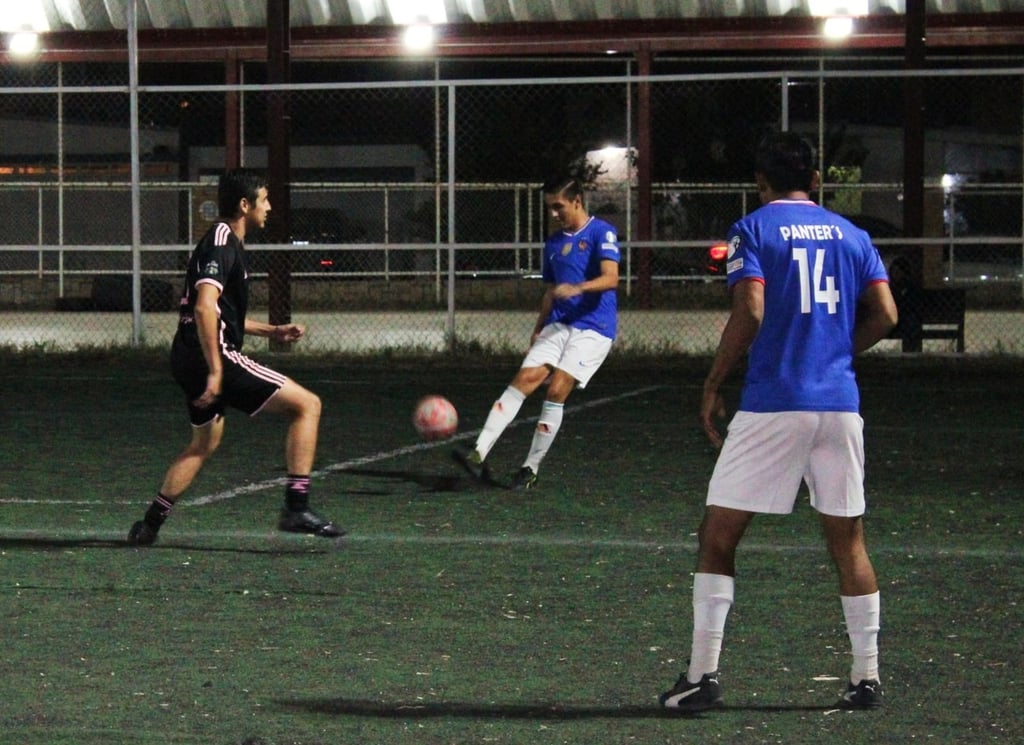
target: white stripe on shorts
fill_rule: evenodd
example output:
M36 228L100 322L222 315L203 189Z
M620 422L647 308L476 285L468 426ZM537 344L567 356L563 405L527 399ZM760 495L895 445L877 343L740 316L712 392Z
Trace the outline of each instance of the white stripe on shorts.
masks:
M236 364L245 369L257 377L280 386L284 385L288 377L260 364L236 350L225 350L224 355Z

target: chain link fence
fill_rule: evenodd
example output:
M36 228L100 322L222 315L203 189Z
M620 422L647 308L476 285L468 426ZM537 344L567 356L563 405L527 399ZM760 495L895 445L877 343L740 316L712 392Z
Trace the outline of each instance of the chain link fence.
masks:
M716 345L728 308L721 242L731 222L760 204L750 172L754 144L764 130L781 125L801 131L819 146L822 176L821 202L870 231L888 265L897 260L927 301L905 314L921 324L880 345L881 352L1022 353L1024 71L1008 60L946 61L919 77L925 100L925 238L903 235L903 95L909 79L892 59L777 59L701 60L666 58L644 79L623 62L535 61L293 63L290 86L268 87L263 65L245 64L238 85L225 86L218 66L149 64L140 69L137 130L140 245L133 245L132 98L124 65L61 63L0 68L0 207L8 220L0 248L0 346L51 348L170 343L188 254L217 215L216 177L234 151L242 165L266 170L273 150L268 119L272 96L287 95L289 210L271 211L276 230L246 237L251 263L251 313L265 318L276 301L271 285L282 281L290 315L311 330L294 352L444 351L456 347L515 352L525 348L541 294L540 247L549 228L539 184L553 171L573 162L588 175L590 211L618 225L622 247L620 351L709 353ZM651 146L650 185L640 182L637 143L646 135Z

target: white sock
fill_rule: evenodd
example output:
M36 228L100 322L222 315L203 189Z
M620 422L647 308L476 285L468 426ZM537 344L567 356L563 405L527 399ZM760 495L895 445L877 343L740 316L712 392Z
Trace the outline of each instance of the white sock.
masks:
M476 441L475 449L480 455L482 460L486 458L497 440L509 424L513 421L526 397L520 391L509 385L492 407L481 432Z
M734 578L724 575L698 572L694 574L693 597L693 610L694 614L693 637L687 680L692 683L698 683L705 673L717 672L724 633L725 623L734 598Z
M535 430L528 456L523 465L531 468L534 473L538 473L540 464L549 450L560 428L563 419L564 409L564 404L545 400L543 404L540 417Z
M880 629L880 592L859 596L840 596L848 634L850 639L853 662L851 667L850 680L855 685L863 680L880 680L878 666L878 636Z

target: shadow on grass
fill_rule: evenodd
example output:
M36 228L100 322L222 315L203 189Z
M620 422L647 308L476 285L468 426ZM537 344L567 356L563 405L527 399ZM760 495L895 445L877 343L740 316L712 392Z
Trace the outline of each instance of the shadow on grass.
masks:
M685 714L666 711L657 706L591 706L547 703L527 704L491 704L458 702L412 703L341 699L313 699L309 700L278 700L277 703L285 708L302 710L313 713L334 716L370 717L384 719L430 719L435 718L512 719L562 721L593 719L699 719L709 715L714 715L715 711ZM756 705L752 706L722 706L717 711L730 711L792 712L796 711L823 712L836 707L791 705L787 706Z
M498 484L483 484L460 475L446 475L428 474L410 471L356 468L345 468L336 472L342 474L351 474L365 477L412 483L432 492L459 492L477 490L483 487L496 488Z
M314 553L323 553L339 546L325 542L321 545L301 547L268 546L264 547L199 545L192 543L169 541L162 541L153 546L139 547L131 546L123 539L24 537L0 537L0 550L19 550L60 551L77 548L152 551L173 550L218 553L267 555L304 555Z
M80 538L10 537L0 537L0 549L65 550L71 548L124 548L128 545L124 540Z

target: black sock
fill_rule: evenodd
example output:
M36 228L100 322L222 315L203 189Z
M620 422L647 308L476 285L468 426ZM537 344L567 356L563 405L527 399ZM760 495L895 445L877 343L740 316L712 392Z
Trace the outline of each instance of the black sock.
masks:
M159 493L156 498L149 507L144 517L144 521L151 527L155 529L159 529L173 508L173 502L168 499L163 495Z
M308 508L308 495L310 483L310 478L308 475L304 476L289 474L287 477L287 483L285 497L286 505L289 510L296 511L301 511Z

